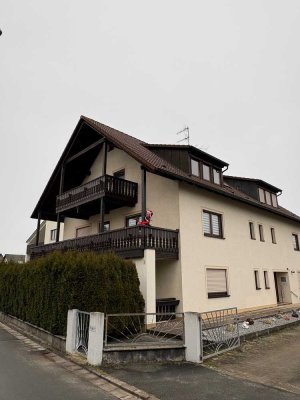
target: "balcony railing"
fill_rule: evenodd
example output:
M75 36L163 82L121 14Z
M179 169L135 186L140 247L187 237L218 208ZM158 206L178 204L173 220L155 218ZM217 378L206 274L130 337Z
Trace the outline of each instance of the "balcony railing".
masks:
M54 251L93 251L98 253L109 252L114 252L126 258L134 258L143 257L143 253L145 249L155 249L157 258L159 259L172 258L178 259L178 231L154 227L142 226L135 226L106 232L94 235L38 246L30 246L29 253L32 258L40 257Z
M115 177L109 175L105 175L100 177L65 192L57 196L56 201L56 211L57 213L76 207L104 196L108 196L116 200L122 201L129 205L130 204L134 205L137 201L137 190L138 186L137 183Z

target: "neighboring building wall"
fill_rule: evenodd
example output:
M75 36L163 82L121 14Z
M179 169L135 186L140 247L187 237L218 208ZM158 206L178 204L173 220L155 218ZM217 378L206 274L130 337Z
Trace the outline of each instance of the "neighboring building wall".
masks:
M203 190L199 190L183 183L180 187L179 205L180 211L180 246L182 270L183 304L184 311L205 311L226 307L237 306L241 309L277 304L273 272L277 271L288 272L291 291L300 296L297 280L297 274L290 271L300 271L300 253L294 250L292 244L292 232L300 234L300 225L284 218ZM214 298L207 298L206 271L207 267L227 269L228 284L230 297ZM224 239L205 237L203 233L202 210L208 210L223 215ZM256 290L254 276L254 270L259 270L261 286L261 290ZM254 222L256 233L256 240L251 240L249 229L249 220ZM263 273L266 269L269 274L270 289L265 289ZM258 228L258 224L263 224L264 230L265 242L260 242ZM275 228L277 245L272 243L270 230L271 226ZM291 296L294 303L299 302L299 297Z
M53 221L46 221L45 233L44 244L52 243L55 242L55 238L54 240L51 240L51 230L55 230L57 227L57 223ZM60 225L60 232L59 239L60 241L63 240L64 236L64 225L62 222Z

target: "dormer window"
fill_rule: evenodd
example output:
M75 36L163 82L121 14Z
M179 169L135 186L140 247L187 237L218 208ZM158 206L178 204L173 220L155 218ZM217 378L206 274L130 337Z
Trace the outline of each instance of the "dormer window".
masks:
M204 164L202 164L203 179L209 181L211 180L210 171L210 167L208 165Z
M266 203L264 204L270 205L274 207L278 207L277 197L276 194L270 192L261 188L259 188L259 198L261 203Z
M271 195L272 199L272 204L275 208L276 207L278 206L277 197L276 195L272 193Z
M191 159L191 171L192 175L199 176L200 176L199 162L193 159Z
M221 185L221 170L217 169L210 165L194 159L191 159L191 174L209 182L213 182L214 184Z
M213 179L214 183L220 185L221 181L220 180L220 171L215 169L213 169Z

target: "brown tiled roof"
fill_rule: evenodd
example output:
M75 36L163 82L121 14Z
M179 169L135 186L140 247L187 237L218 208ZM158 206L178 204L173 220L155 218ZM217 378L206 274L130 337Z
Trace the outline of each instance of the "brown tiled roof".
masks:
M122 132L100 123L88 117L83 116L80 118L118 147L122 149L139 162L150 171L156 173L190 183L199 187L242 202L268 211L288 218L298 222L300 222L300 217L282 207L275 208L271 206L264 204L227 184L223 186L219 186L210 182L203 180L198 177L190 175L168 162L151 151L151 145Z

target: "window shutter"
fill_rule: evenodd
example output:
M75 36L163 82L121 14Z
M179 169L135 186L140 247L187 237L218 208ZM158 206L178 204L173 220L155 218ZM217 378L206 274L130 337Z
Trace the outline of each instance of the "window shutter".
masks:
M207 285L208 293L227 293L226 269L207 269Z
M219 236L220 234L220 223L219 216L218 216L214 214L212 214L212 233L215 235Z
M203 212L203 225L204 233L210 234L211 233L210 230L210 214L206 212Z

